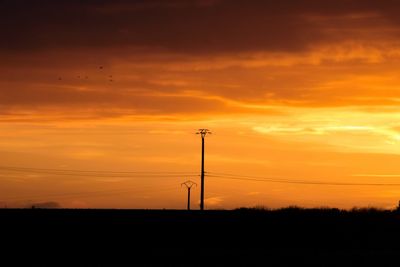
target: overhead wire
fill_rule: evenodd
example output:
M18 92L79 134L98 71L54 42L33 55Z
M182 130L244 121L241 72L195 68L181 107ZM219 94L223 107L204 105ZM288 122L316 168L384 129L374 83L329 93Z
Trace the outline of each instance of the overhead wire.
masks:
M38 168L25 167L7 166L0 166L0 173L15 172L34 174L53 175L59 175L77 177L115 178L150 178L154 177L158 178L163 177L170 177L172 178L186 176L193 176L198 175L197 172L179 171L174 172L168 171L108 171L88 170L66 169ZM143 192L172 190L174 188L179 188L174 185L167 188L162 186L141 187L133 189L126 188L91 191L76 192L32 195L30 196L23 196L4 198L1 200L6 201L17 201L48 198L54 198L87 197L93 197L118 194Z
M192 176L197 175L197 173L185 171L185 172L158 171L105 171L85 170L63 169L32 168L23 167L5 166L0 166L0 171L18 172L29 173L41 174L56 175L70 176L89 177L126 177L144 177L142 176L151 177L159 177L161 176L166 177L170 177Z
M208 172L206 177L236 180L251 181L261 182L278 183L296 184L313 185L341 186L400 186L400 183L369 183L347 182L336 182L328 181L306 180L300 180L288 178L265 177L238 175L223 173L218 173Z
M165 177L181 177L185 175L188 176L199 176L197 172L179 171L111 171L64 169L40 168L5 166L0 166L0 170L6 171L17 172L42 174L53 175L75 176L79 177L120 178L132 178ZM205 176L210 177L225 179L249 181L280 183L298 184L321 185L344 186L400 186L400 183L370 183L348 182L316 181L318 180L304 180L281 177L265 177L246 175L217 172L207 172Z
M26 201L39 200L45 198L63 199L68 198L74 198L78 197L81 198L94 197L112 195L118 194L118 195L126 193L134 193L151 192L158 191L156 192L165 191L170 191L179 187L175 186L169 186L160 188L159 186L155 187L156 186L136 188L138 190L125 188L118 189L104 190L76 192L62 193L46 194L16 197L3 198L2 201Z

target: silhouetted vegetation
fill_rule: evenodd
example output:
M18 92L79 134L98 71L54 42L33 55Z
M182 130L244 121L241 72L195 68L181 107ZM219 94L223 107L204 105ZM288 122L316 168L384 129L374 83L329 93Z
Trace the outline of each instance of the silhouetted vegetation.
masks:
M241 207L234 210L237 211L243 211L266 212L273 212L304 213L319 213L323 214L330 213L338 213L336 214L343 213L381 213L396 212L400 212L400 207L396 207L396 208L392 210L388 210L380 208L374 207L354 207L349 210L345 209L341 209L328 207L308 208L297 206L291 206L275 209L271 209L267 207L263 206L257 206L253 207Z
M294 206L273 210L264 207L242 208L234 210L185 211L181 210L104 210L42 209L0 209L0 229L7 229L2 236L2 240L7 247L3 255L11 255L13 250L26 256L14 258L14 261L29 259L29 263L40 262L42 267L53 256L69 266L76 266L77 257L81 266L300 266L383 266L397 261L397 255L400 250L400 213L398 209L384 210L373 208L356 208L349 210L342 210L334 208L322 208L308 209Z

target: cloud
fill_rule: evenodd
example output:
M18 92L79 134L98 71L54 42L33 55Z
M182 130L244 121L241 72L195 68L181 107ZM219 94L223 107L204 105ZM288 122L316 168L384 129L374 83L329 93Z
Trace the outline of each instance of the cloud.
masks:
M395 1L350 0L336 1L331 0L271 1L105 1L41 1L40 4L25 0L1 1L0 16L0 54L2 58L0 69L0 121L28 121L37 115L89 119L128 116L178 116L195 117L231 114L285 115L285 106L319 107L361 106L366 110L385 109L398 105L398 76L394 69L398 68L400 55L398 34L400 22L395 15L399 9Z
M292 134L297 135L295 134L304 135L304 134L311 135L322 135L331 133L348 132L358 133L365 132L374 132L374 128L370 126L354 125L338 125L334 126L330 125L322 125L306 127L295 126L287 125L289 126L282 125L284 126L278 125L272 125L267 127L257 126L253 127L254 131L266 134L279 134L288 135Z
M91 47L121 47L125 46L163 50L175 53L198 54L233 53L247 51L300 51L308 48L316 43L329 41L354 35L354 30L366 29L365 24L370 23L379 28L400 23L396 15L399 8L396 1L349 0L335 1L331 0L271 1L168 1L128 1L124 0L110 1L97 0L84 2L76 0L47 1L35 2L23 0L6 0L1 2L0 21L2 26L0 33L3 37L0 42L0 49L8 51L23 51Z
M221 197L208 197L210 198L205 198L204 201L206 206L210 206L214 207L217 206L221 206L222 201L223 203L223 198Z
M250 196L257 196L263 194L261 192L255 191L251 191L253 192L248 192L247 195Z

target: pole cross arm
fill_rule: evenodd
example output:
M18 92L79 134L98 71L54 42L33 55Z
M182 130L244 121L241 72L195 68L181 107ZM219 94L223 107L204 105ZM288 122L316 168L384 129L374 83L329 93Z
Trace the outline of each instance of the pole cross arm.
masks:
M185 182L180 185L182 186L184 185L188 188L192 188L193 186L197 186L197 183L194 182L190 180L186 181Z
M208 129L199 129L196 133L196 134L200 134L203 139L207 134L212 134L212 132Z

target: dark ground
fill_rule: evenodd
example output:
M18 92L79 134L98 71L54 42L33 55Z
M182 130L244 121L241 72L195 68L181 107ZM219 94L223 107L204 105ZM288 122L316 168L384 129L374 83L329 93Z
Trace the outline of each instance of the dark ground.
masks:
M0 235L1 249L0 266L400 266L400 213L391 211L382 211L368 210L348 212L333 209L317 210L288 209L273 211L249 210L192 212L169 210L90 210L2 209L0 213Z

